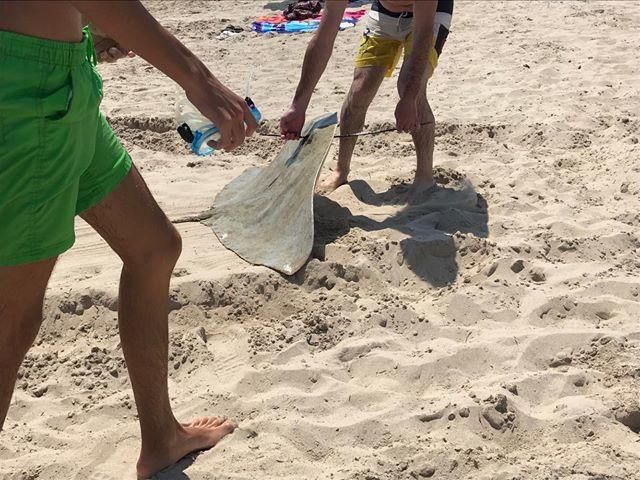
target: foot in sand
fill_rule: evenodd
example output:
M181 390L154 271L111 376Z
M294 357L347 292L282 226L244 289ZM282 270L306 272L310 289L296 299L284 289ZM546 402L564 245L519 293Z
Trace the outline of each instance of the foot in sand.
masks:
M431 194L437 190L437 184L433 179L427 180L423 180L415 179L414 183L407 194L407 203L410 205L416 205L422 203L428 199Z
M348 183L348 173L343 173L339 171L335 171L327 178L319 184L316 188L316 193L322 195L327 195L334 191L339 187L347 183Z
M152 451L146 450L144 446L137 464L137 474L139 479L147 479L162 470L174 464L190 453L209 449L215 446L221 439L235 430L236 426L233 422L220 417L203 417L195 420L189 424L176 425L176 430L172 439L164 448L156 448Z

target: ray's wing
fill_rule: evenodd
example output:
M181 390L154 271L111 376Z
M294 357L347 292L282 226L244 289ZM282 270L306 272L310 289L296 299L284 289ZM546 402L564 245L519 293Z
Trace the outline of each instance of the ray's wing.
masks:
M314 232L313 200L314 190L321 168L328 153L337 124L337 115L333 113L317 117L306 124L300 140L287 142L273 161L266 167L249 169L233 180L217 195L212 208L213 215L202 223L211 227L223 245L250 263L267 266L287 275L293 274L303 266L310 254L313 246Z

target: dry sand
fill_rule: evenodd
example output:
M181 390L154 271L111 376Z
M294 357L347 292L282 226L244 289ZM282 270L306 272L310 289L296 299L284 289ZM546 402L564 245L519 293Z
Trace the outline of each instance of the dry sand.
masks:
M293 279L247 264L221 246L209 229L197 223L180 224L185 249L172 281L170 387L177 414L184 420L199 414L223 414L238 420L241 428L214 449L157 477L161 479L527 479L640 479L640 323L640 168L640 63L640 5L636 2L458 2L451 34L429 92L438 122L436 160L443 189L428 202L410 210L397 203L412 177L415 156L409 137L395 134L363 138L356 149L351 184L318 201L315 258ZM61 259L50 284L42 333L27 358L0 442L1 479L133 479L138 442L136 412L117 334L115 307L119 261L87 226L79 220L77 245ZM139 58L101 66L106 90L104 108L165 211L173 218L207 209L218 190L247 167L267 163L281 147L278 139L253 138L237 152L200 159L189 155L172 128L175 85ZM308 35L261 37L249 32L221 41L216 36L228 23L247 27L253 17L270 12L263 1L221 2L162 2L148 5L169 28L202 56L220 78L242 92L248 73L253 72L252 96L267 117L265 130L274 131L295 87ZM338 110L349 84L362 25L339 34L333 57L314 98L310 115ZM396 97L394 80L387 80L369 112L369 129L391 125ZM335 146L325 168L334 165Z

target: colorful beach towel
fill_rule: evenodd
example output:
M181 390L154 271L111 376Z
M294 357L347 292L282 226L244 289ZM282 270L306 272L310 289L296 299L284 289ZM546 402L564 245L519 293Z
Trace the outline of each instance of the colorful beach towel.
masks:
M310 32L314 31L318 28L322 15L322 11L320 14L311 19L299 21L294 20L292 21L287 20L282 14L271 16L261 17L252 22L251 29L259 33L275 32L276 33L293 33ZM350 9L346 10L339 30L344 30L349 28L353 28L357 23L367 12L366 8Z

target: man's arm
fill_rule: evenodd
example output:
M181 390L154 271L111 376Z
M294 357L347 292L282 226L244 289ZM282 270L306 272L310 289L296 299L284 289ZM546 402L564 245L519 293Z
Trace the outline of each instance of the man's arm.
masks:
M433 29L438 0L423 0L414 2L413 15L413 40L411 53L403 66L398 80L400 100L396 109L396 117L398 130L408 132L416 130L419 126L416 104L417 98L424 86L424 80L428 70L429 53L433 45Z
M228 150L235 148L243 142L246 135L250 135L257 129L257 124L245 102L220 82L195 55L159 24L138 0L111 2L70 0L80 13L121 45L125 45L178 83L185 91L189 99L204 115L215 123L219 129L222 137L218 146Z
M112 63L125 57L134 57L135 53L118 44L115 40L111 39L96 26L91 24L88 20L83 17L82 20L82 25L89 25L89 30L92 36L97 58L99 62L103 62Z
M323 15L318 29L310 41L306 50L300 79L292 104L304 110L308 107L313 91L322 75L332 54L335 41L347 4L347 0L328 0L325 4Z
M401 97L417 98L423 84L424 77L427 73L429 57L429 53L433 45L433 29L438 0L414 1L414 19L412 50L401 73L400 83L404 86L403 91L399 92Z
M283 117L280 124L283 137L290 139L297 138L304 124L305 114L314 90L326 67L333 51L334 44L344 13L349 0L326 0L319 27L310 41L306 50L300 79L290 109Z

